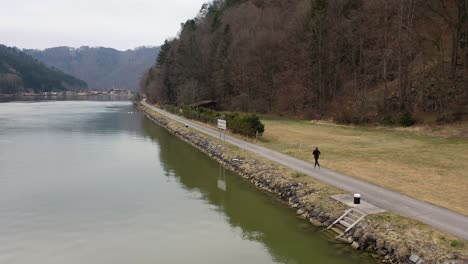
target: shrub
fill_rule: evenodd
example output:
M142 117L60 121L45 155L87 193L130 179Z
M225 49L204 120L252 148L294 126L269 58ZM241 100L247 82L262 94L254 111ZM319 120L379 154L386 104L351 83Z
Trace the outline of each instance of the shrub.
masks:
M261 136L264 132L264 124L261 123L260 119L257 115L253 114L230 113L226 113L225 116L228 123L228 129L235 133L241 134L250 137L254 137L257 133Z
M460 248L464 247L464 242L460 240L451 240L450 245L451 247Z
M178 108L176 106L172 105L166 104L163 109L171 113L176 114L178 113Z
M192 119L197 119L198 115L198 114L195 109L189 106L183 106L182 109L182 114L185 118Z
M245 136L252 137L256 136L257 132L261 136L264 132L264 124L261 123L260 119L257 115L253 114L236 113L226 112L218 112L214 110L202 107L198 108L194 108L190 106L182 106L182 115L187 118L197 120L206 123L210 123L216 125L218 119L226 119L228 125L228 129L234 133L237 133ZM166 108L169 112L177 113L177 110L174 110L172 105L169 109L167 105Z
M198 120L207 123L217 124L217 118L218 120L221 116L221 113L218 112L207 108L200 107L198 110L199 116L198 115Z
M416 120L412 115L411 113L407 112L403 114L400 119L400 125L404 127L410 127L416 124Z
M141 94L138 92L136 92L134 96L132 101L133 101L134 104L138 104L143 98Z

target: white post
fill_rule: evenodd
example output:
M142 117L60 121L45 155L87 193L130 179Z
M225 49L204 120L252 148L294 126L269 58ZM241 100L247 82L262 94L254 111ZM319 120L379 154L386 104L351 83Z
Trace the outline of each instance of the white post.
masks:
M225 140L225 135L224 133L227 128L227 124L226 120L220 119L218 119L217 126L220 131L220 139L222 142L223 138L224 135L224 142Z

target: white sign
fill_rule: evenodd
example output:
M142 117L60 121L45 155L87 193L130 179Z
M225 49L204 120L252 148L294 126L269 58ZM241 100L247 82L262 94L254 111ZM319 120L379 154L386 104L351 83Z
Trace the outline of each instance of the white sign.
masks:
M227 122L226 120L218 119L218 128L224 130L228 129L227 128Z

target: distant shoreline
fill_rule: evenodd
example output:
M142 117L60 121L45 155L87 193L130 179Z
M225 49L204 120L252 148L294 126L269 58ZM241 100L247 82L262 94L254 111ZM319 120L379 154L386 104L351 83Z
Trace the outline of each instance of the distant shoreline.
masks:
M66 95L62 94L54 95L34 94L19 94L21 95L15 94L0 94L0 96L9 97L29 97L33 96L52 97L57 97L76 96L129 96L125 94L76 94Z
M76 100L126 100L130 101L133 99L133 95L123 94L66 94L50 95L38 94L16 95L4 94L0 94L0 103L12 102L19 101L45 101L50 100L54 101L55 100L59 101Z
M128 96L132 98L133 94L132 92L128 93L127 92L123 93L117 93L97 92L92 92L66 93L62 93L53 92L49 93L45 93L47 94L41 93L32 93L12 94L1 94L0 92L0 97L27 97L34 96L51 97L55 97L64 96L62 97L71 96Z

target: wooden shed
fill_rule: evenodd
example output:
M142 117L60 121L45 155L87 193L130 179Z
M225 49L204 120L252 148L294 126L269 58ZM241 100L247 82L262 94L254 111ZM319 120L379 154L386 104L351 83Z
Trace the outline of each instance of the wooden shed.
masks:
M204 100L206 101L199 101L189 105L192 107L197 108L202 107L215 110L217 109L217 103L214 101L208 100Z

